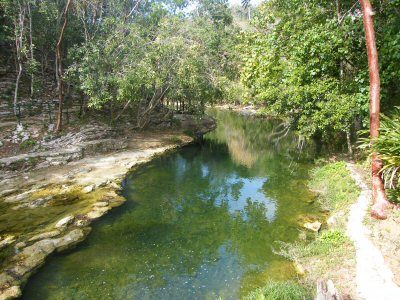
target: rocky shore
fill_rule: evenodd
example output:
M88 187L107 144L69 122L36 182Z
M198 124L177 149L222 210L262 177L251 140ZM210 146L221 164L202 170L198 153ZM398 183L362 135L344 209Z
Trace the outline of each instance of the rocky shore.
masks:
M114 208L123 204L126 199L120 195L122 181L128 172L160 155L191 143L195 139L188 132L199 132L204 133L214 128L215 124L212 120L204 121L200 129L193 127L195 122L183 118L184 126L179 129L132 134L127 137L102 138L100 143L82 139L79 145L65 145L59 140L51 151L52 155L47 156L34 151L19 158L11 157L1 159L2 174L0 180L0 299L11 299L20 297L22 288L32 273L42 266L49 255L72 247L83 240L90 232L90 224ZM76 148L80 149L79 155L73 157L55 154L62 154ZM24 156L38 156L43 158L34 161ZM108 140L106 147L103 140ZM24 163L15 164L16 160ZM71 141L71 137L63 140Z

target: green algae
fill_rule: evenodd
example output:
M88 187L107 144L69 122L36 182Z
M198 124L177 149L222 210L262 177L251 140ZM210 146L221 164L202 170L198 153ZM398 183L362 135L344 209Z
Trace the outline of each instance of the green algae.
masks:
M300 152L296 149L297 137L291 134L276 140L273 133L278 127L277 122L245 118L230 112L214 112L220 124L216 131L208 135L203 145L191 146L179 151L156 159L152 162L135 170L123 183L126 203L97 222L87 240L75 250L52 258L28 284L24 292L24 299L98 299L99 295L104 299L236 299L272 280L282 281L297 278L291 262L274 253L275 241L292 242L298 239L300 227L299 220L305 215L318 216L319 208L313 202L316 195L307 189L309 171L313 156L312 152Z
M109 193L116 199L121 197L114 193L112 188L106 187L99 188L90 193L82 193L82 186L76 185L60 185L54 184L36 189L31 185L33 192L28 195L23 200L10 203L4 202L5 198L0 200L0 235L7 234L11 234L23 240L36 234L51 230L59 219L68 215L82 215L88 212L92 209L92 204L103 199L110 198ZM48 198L44 203L40 203L34 206L35 202ZM8 256L2 250L2 262Z

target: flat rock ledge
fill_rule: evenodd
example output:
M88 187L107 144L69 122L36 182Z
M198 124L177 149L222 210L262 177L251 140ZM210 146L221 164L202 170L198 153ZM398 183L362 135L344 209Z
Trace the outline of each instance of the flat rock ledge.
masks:
M43 265L47 257L56 252L60 252L73 247L85 239L91 230L89 224L109 212L113 208L121 205L127 200L118 194L121 181L132 168L140 166L165 153L191 143L193 139L187 138L178 142L170 142L141 150L133 149L110 156L88 158L74 163L73 168L65 168L69 175L53 176L59 182L61 177L73 181L73 185L86 193L94 194L97 200L87 203L87 209L80 213L68 213L53 224L53 227L44 232L38 232L28 235L23 238L10 235L0 240L5 246L10 247L14 245L15 254L7 259L7 263L2 267L0 275L0 300L20 298L22 294L22 289L29 277ZM4 191L0 191L5 200L13 198L12 203L26 202L33 190L16 195L16 189L9 188ZM40 183L45 187L53 183L50 178L46 184ZM63 185L62 181L57 183ZM98 192L100 196L96 196Z

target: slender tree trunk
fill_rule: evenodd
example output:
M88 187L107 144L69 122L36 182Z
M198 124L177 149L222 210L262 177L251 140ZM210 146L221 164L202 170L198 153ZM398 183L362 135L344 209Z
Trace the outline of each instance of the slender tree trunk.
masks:
M70 7L72 3L72 0L68 0L63 15L64 21L59 38L56 48L56 64L57 68L56 71L58 75L59 102L57 122L56 131L58 132L62 130L63 113L64 95L64 81L63 77L62 56L62 42L63 44L65 30L68 23L68 14Z
M27 6L28 11L29 23L29 34L30 52L30 58L31 64L33 63L34 59L33 39L32 26L32 21L31 6L29 2ZM35 70L31 69L31 75L30 94L31 98L33 97L34 91L34 71Z
M370 135L372 144L379 136L380 122L380 79L378 57L373 19L374 13L371 4L369 0L360 0L363 12L363 16L368 56L370 80ZM373 204L371 210L371 214L375 217L381 219L387 218L387 214L386 210L389 205L385 192L383 179L381 176L380 172L383 166L382 161L377 153L373 153L372 158L372 198Z
M22 58L23 38L24 34L25 12L25 8L23 5L19 4L19 13L18 20L15 21L15 40L16 50L17 66L18 64L17 70L18 70L15 87L14 93L13 106L14 110L14 114L16 117L18 113L17 106L18 100L19 84L23 69Z
M351 139L351 131L349 127L346 131L346 136L348 151L348 155L349 153L350 157L353 157L353 151Z

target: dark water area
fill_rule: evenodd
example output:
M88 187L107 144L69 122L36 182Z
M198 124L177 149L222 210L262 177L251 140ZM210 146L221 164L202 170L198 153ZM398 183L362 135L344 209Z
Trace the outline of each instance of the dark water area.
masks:
M270 280L283 280L296 277L292 264L272 252L278 241L293 242L299 237L299 217L318 214L318 207L311 203L315 196L307 187L308 173L313 161L312 151L297 150L298 138L290 133L283 137L276 134L280 129L279 122L256 119L225 111L214 111L219 126L215 131L207 135L202 145L194 145L156 159L128 176L124 182L124 194L128 201L93 225L93 230L87 240L71 251L52 257L29 282L24 291L23 299L237 299Z

